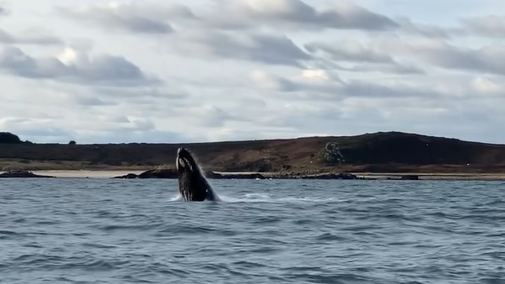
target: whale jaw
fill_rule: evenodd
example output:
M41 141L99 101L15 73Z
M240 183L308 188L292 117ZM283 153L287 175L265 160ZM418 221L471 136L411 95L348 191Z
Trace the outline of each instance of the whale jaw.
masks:
M215 200L215 196L211 187L204 176L200 168L191 154L186 148L180 147L177 152L176 163L176 167L178 174L179 193L180 193L184 201L196 201Z

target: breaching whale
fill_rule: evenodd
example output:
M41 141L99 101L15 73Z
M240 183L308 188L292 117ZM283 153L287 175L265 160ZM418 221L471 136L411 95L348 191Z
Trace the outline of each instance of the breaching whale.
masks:
M176 163L176 167L178 174L179 191L184 201L203 201L207 200L212 201L217 201L218 199L209 183L203 174L201 169L191 154L186 148L180 147L177 152Z

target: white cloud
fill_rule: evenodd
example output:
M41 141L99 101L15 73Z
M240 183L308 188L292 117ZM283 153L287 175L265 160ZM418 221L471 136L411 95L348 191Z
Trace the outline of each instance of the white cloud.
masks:
M309 51L314 52L321 51L326 53L330 55L334 60L339 61L364 62L381 63L390 63L395 62L393 58L390 54L368 47L363 46L360 42L347 40L348 41L344 41L336 42L333 44L324 43L318 44L317 43L307 44L306 47Z
M462 35L466 35L466 31L462 28L458 27L444 27L437 25L432 24L416 23L410 19L405 17L399 17L394 20L401 25L401 31L410 34L418 34L428 38L435 38L446 39L451 38L455 36Z
M334 79L338 79L338 77L336 77L328 72L329 71L318 69L305 69L307 70L302 70L302 73L300 77L303 80L314 81L321 82L325 82Z
M150 84L158 83L158 79L146 74L137 66L127 60L123 57L103 54L92 56L88 54L68 49L58 57L51 57L35 58L25 54L20 48L8 46L0 49L0 69L16 76L35 79L51 79L83 84L110 84L124 86Z
M187 7L176 4L166 4L168 3L154 5L153 3L145 2L141 4L137 2L129 4L115 2L111 2L104 5L100 5L82 6L75 9L64 7L57 7L56 11L60 14L72 20L81 21L109 31L121 31L135 33L160 34L165 34L175 32L171 24L170 20L181 18L192 18L192 12Z
M193 9L177 4L168 4L160 2L152 2L127 4L117 3L102 5L89 5L77 8L58 7L57 11L61 14L73 19L111 29L116 29L136 33L145 33L162 34L174 32L173 23L191 27L197 25L227 30L246 29L255 29L262 27L277 29L281 27L289 30L304 29L386 30L399 27L397 23L385 16L378 14L356 5L338 0L324 8L317 8L299 0L222 0L203 7L198 6Z
M481 77L477 77L471 81L471 86L476 93L476 94L491 95L496 95L505 97L505 84L496 82L496 81L488 79L488 78Z
M47 35L31 35L29 34L21 36L15 36L1 29L0 30L0 44L10 44L43 45L61 45L64 43L58 38L53 36Z
M266 89L282 91L286 92L295 91L298 89L297 83L291 81L276 75L266 73L262 71L257 70L252 72L251 77L254 82L259 86Z
M352 80L343 80L339 77L335 75L330 76L327 72L320 70L304 70L301 75L286 78L281 76L270 74L263 71L254 71L251 77L257 86L266 90L284 93L297 93L298 98L312 101L323 100L338 101L345 98L354 97L386 98L395 97L399 98L412 97L424 97L424 98L440 96L444 94L443 90L436 89L433 84L427 87L421 86L425 83L415 83L407 81L397 80L377 82L378 81L368 81L356 79ZM313 80L313 73L321 73L326 75L324 80ZM290 94L291 98L296 95ZM310 74L308 78L306 74Z
M282 28L290 30L308 29L310 30L327 29L383 30L394 28L398 26L395 22L387 17L372 12L364 8L341 1L334 2L326 8L316 8L300 0L239 0L237 1L225 0L214 6L212 10L198 15L205 23L218 28L227 29L256 29L259 27L266 27L275 29ZM225 17L221 16L224 14L228 15Z
M288 65L299 66L302 62L312 59L309 55L298 47L292 40L285 36L266 33L245 33L231 34L223 32L199 30L201 31L187 32L170 38L169 47L171 51L177 52L183 56L194 56L202 58L216 58L220 60L226 60L230 59L276 65Z
M314 57L319 58L324 61L331 62L331 67L341 70L355 72L371 72L394 73L425 73L422 68L409 64L399 62L389 53L378 48L368 45L367 46L355 40L342 40L344 41L324 42L314 42L306 44L305 47Z
M451 3L415 0L409 2L391 1L243 0L151 1L90 1L81 4L60 0L39 1L18 0L10 2L9 13L0 8L0 40L1 128L36 142L67 142L72 139L79 142L172 142L295 137L316 134L360 134L366 132L396 130L488 141L505 140L505 135L496 131L505 120L504 109L505 87L503 83L505 51L501 43L503 18L492 7L502 2L488 0ZM455 8L442 14L440 6Z
M478 35L501 38L505 37L505 16L491 15L486 15L488 16L483 16L463 19L464 24L467 26L470 31Z
M72 136L71 130L60 128L50 124L52 120L44 119L38 119L18 117L4 117L0 119L0 128L7 129L11 132L18 134L22 140L26 140L34 142L42 140L43 141L63 141L70 140Z
M442 68L449 70L472 72L483 72L493 74L505 75L505 66L498 63L505 58L505 51L503 44L492 44L483 46L478 48L462 47L457 46L438 39L423 39L405 40L398 38L392 38L378 41L373 44L378 48L389 52L399 57L404 57L421 62L421 63Z
M0 17L3 17L8 15L9 13L9 11L5 8L1 6L0 7Z

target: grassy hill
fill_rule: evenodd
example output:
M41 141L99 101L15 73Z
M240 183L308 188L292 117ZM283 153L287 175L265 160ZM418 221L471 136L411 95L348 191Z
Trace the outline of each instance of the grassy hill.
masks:
M318 137L266 140L179 144L94 144L90 145L15 143L0 144L0 168L23 168L29 170L58 169L121 169L142 170L164 164L174 167L177 148L181 146L188 147L197 157L199 161L206 170L222 171L297 172L324 172L328 171L373 172L505 172L505 145L490 144L447 138L397 132L380 132L353 136Z

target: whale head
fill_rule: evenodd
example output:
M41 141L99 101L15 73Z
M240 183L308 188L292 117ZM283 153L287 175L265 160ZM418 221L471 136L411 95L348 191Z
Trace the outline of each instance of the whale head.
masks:
M182 197L186 201L195 201L214 200L214 195L211 187L208 183L202 172L200 167L195 160L191 153L185 147L180 147L177 152L176 163L176 167L178 175L179 191Z

